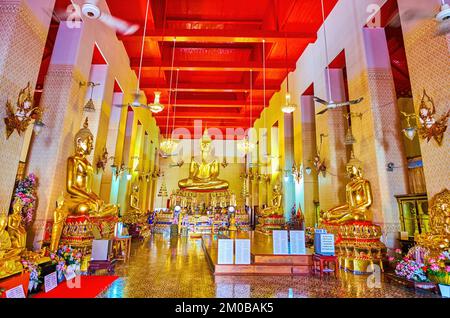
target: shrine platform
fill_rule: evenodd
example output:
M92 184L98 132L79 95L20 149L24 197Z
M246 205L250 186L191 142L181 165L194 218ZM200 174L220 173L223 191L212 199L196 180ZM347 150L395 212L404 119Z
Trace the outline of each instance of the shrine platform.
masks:
M203 248L210 267L214 275L286 275L307 275L311 273L311 268L313 264L313 250L307 249L307 255L277 255L273 254L273 247L272 236L268 236L258 232L251 231L249 232L232 232L222 235L203 235L201 239ZM251 264L229 264L231 265L218 264L218 239L250 239L251 251Z

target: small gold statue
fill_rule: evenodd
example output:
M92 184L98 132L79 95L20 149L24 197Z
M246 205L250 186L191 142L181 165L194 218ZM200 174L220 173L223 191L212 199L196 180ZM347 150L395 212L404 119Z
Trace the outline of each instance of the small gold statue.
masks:
M273 195L272 202L271 206L268 207L264 209L259 213L261 217L276 216L283 216L284 214L283 210L281 206L282 202L282 193L279 185L275 185L273 189Z
M446 189L434 196L430 203L430 225L431 231L428 233L424 233L416 237L417 245L426 248L432 256L436 256L441 252L450 248L450 191Z
M139 187L137 184L132 187L131 195L130 193L130 198L129 207L125 214L123 218L124 223L129 223L127 224L136 223L140 223L145 222L145 213L140 209L139 204Z
M237 231L236 223L235 214L233 213L230 218L230 224L228 230L231 231Z
M11 241L12 248L16 248L24 250L26 249L26 241L27 233L22 223L22 218L21 213L23 205L17 199L13 206L13 213L9 216L8 223L8 231Z
M14 274L24 269L20 261L21 259L21 255L25 250L25 248L15 247L14 244L17 245L18 241L17 240L13 241L10 236L7 230L8 220L8 216L5 214L0 214L0 279Z
M218 161L214 160L208 163L207 158L211 151L211 139L206 129L201 140L201 162L199 163L192 158L189 170L189 178L180 180L178 184L180 189L185 190L224 190L228 189L229 185L227 181L218 179L220 171L220 165Z
M67 163L67 175L66 186L68 194L64 199L60 199L54 214L54 226L52 230L51 245L52 252L56 250L59 242L64 225L65 219L69 216L87 216L97 218L119 215L117 206L104 203L92 190L92 185L94 173L93 167L87 158L93 150L93 136L88 127L88 119L87 117L82 128L76 133L74 140L75 152L74 156L69 157Z
M346 167L347 174L351 180L346 186L346 204L335 207L321 213L321 222L325 222L329 224L341 224L350 221L362 221L366 220L368 208L372 205L373 198L370 183L362 177L361 163L356 159L352 153L351 158Z

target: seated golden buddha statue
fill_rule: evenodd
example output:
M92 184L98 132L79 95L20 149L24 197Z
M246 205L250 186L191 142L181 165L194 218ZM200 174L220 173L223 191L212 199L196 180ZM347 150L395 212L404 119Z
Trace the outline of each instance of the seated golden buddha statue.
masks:
M88 120L87 117L82 128L77 132L74 139L75 154L67 159L67 174L66 185L67 195L59 199L54 215L55 220L52 231L51 246L51 250L56 250L61 234L64 223L67 216L87 216L96 218L114 216L118 216L118 208L114 205L107 204L96 194L92 190L92 186L94 170L87 157L89 156L93 149L93 136L88 127Z
M280 188L279 185L275 185L273 190L273 194L272 203L271 205L265 208L260 211L259 215L264 217L273 216L283 216L284 214L283 210L281 206L282 202L282 193Z
M366 220L366 216L368 209L372 203L372 193L370 183L362 177L361 164L353 155L353 152L351 158L346 166L346 170L350 180L345 189L346 193L346 203L330 209L327 211L321 213L321 222L332 224L341 224L350 221L362 221Z
M206 129L201 140L201 162L199 163L192 158L189 170L189 177L179 181L178 185L180 189L185 190L224 190L228 189L229 185L227 181L219 179L218 178L220 171L220 165L218 161L214 160L210 162L206 162L211 151L211 139Z

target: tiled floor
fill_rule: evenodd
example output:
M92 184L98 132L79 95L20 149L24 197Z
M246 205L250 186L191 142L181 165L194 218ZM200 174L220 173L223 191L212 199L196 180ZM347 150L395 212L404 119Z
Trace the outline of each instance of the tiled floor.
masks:
M158 298L197 297L232 297L236 298L245 297L333 297L337 298L346 297L389 297L387 298L437 297L431 293L417 292L392 284L381 282L381 288L370 288L367 283L368 276L356 275L343 272L338 280L332 277L323 278L308 276L291 277L287 276L272 276L214 277L211 273L199 240L195 240L184 238L166 238L162 235L155 235L144 243L134 243L132 251L132 257L128 264L118 266L116 272L121 278L115 281L112 286L98 297L109 298L142 298L153 297Z

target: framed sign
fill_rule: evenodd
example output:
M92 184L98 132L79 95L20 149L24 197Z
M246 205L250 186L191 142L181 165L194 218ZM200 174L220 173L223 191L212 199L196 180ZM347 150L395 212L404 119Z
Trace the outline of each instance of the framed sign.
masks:
M273 233L273 254L280 255L284 255L289 254L288 245L288 231L284 230L274 230Z
M6 298L26 298L25 295L23 287L23 285L19 285L15 287L10 289L5 292Z
M303 231L292 230L291 232L290 230L290 253L296 255L305 255L306 253L305 236L305 232Z
M315 228L314 231L314 249L317 254L320 250L320 236L321 234L325 234L328 232L324 229Z
M45 293L46 293L52 290L57 287L57 275L56 271L49 274L44 277L44 289Z
M335 254L335 244L334 235L332 234L321 234L320 237L320 248L318 254L325 255L329 255L331 256Z
M250 251L251 247L250 249L251 244L249 239L235 239L235 264L250 264L251 262Z
M231 239L219 239L218 242L218 264L233 264L233 240Z

